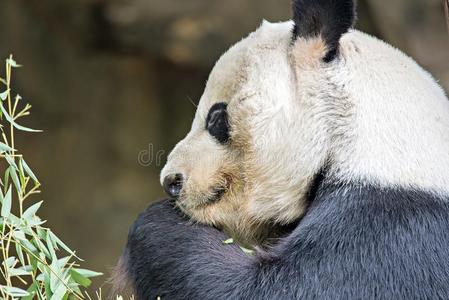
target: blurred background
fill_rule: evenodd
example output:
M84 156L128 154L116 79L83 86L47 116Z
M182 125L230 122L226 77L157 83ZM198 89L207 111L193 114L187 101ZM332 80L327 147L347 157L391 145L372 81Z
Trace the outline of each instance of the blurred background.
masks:
M87 261L85 266L109 274L124 246L129 226L139 213L151 202L163 195L158 176L169 150L188 132L198 100L213 64L228 47L257 28L264 18L273 22L290 19L290 0L176 0L0 0L0 58L4 58L11 53L25 67L15 72L15 87L24 98L33 104L33 113L27 124L44 130L41 134L23 134L18 145L44 185L42 198L46 200L42 213L50 227ZM391 43L413 57L433 74L445 88L449 91L449 42L441 0L392 0L387 2L375 0L360 0L358 27ZM104 278L96 281L97 287L102 284Z

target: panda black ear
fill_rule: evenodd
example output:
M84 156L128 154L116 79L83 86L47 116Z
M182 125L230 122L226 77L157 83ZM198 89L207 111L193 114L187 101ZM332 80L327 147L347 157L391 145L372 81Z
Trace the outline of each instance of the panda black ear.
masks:
M326 55L323 59L326 62L330 62L338 55L339 43L341 36L347 32L353 25L356 17L354 0L293 0L293 12L294 28L293 37L295 41L298 38L315 38L320 36L324 41L328 51Z

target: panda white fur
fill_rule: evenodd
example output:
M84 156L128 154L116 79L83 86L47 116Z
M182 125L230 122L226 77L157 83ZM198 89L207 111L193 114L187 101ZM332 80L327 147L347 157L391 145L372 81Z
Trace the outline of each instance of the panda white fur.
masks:
M124 264L139 299L152 299L158 296L169 299L449 299L449 103L443 91L431 76L406 55L381 41L351 28L354 18L354 2L346 0L296 0L293 5L294 21L276 24L264 23L258 30L229 50L216 64L201 100L190 132L171 154L161 176L161 180L169 194L176 197L176 206L195 221L220 227L244 241L259 243L273 227L298 222L293 231L267 252L248 257L235 245L223 245L226 235L214 228L190 222L167 200L151 206L141 215L131 229L124 257Z

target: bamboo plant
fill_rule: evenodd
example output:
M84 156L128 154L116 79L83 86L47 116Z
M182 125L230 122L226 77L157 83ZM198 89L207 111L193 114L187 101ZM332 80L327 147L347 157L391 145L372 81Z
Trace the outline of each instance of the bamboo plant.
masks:
M4 77L0 77L0 159L0 172L4 175L0 177L0 299L49 299L53 300L66 299L90 299L85 290L91 283L91 278L102 274L80 267L81 259L51 230L45 226L45 221L38 216L38 211L43 202L36 202L36 198L40 193L41 184L21 153L15 140L16 134L24 132L34 133L39 131L18 124L23 118L30 115L31 105L25 102L20 95L12 93L12 72L21 66L10 56L6 61L6 68ZM97 292L97 298L101 298L101 293Z

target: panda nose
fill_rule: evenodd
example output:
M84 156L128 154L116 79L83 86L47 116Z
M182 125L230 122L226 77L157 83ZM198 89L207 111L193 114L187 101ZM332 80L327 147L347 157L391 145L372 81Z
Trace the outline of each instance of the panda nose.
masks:
M165 191L169 196L174 198L178 197L182 188L183 182L183 178L182 174L172 174L174 175L169 175L165 177L163 183L163 187Z

